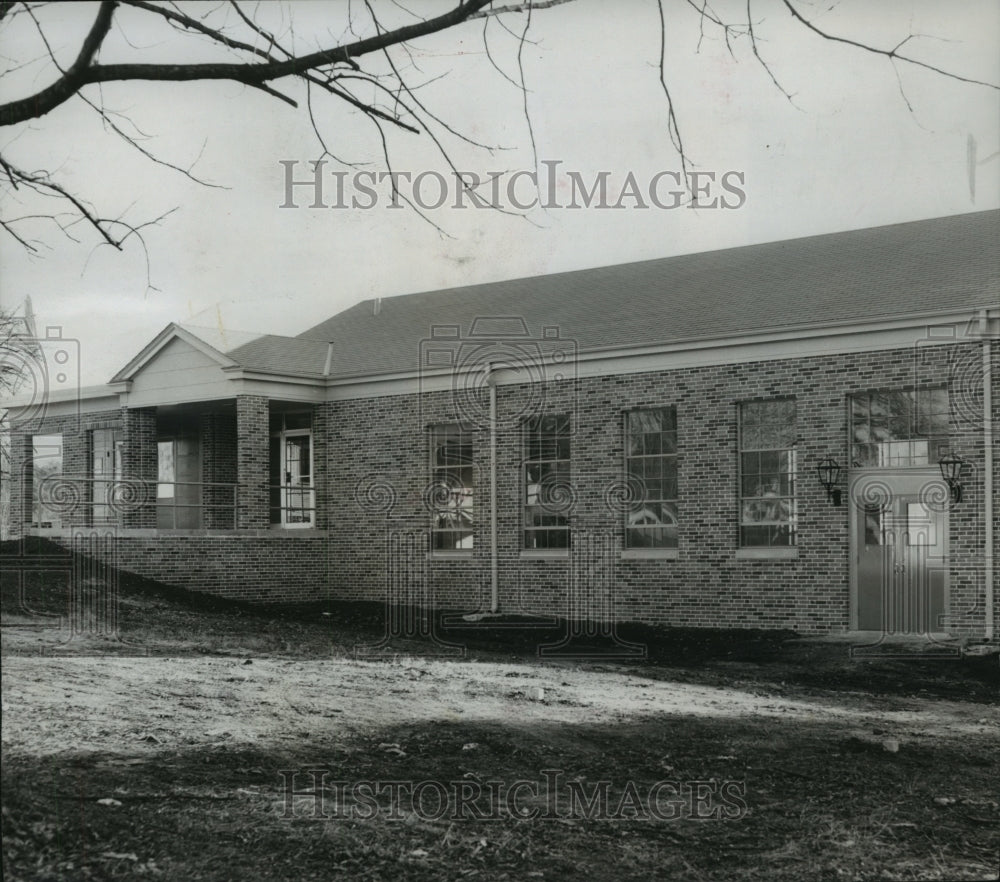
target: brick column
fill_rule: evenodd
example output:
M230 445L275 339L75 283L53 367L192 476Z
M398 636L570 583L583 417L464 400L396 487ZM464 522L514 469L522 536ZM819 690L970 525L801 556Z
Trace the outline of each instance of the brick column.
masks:
M236 485L236 455L237 449L235 412L227 410L202 414L199 424L202 465L202 480L208 485L203 489L202 500L206 504L203 523L207 529L236 529L234 489Z
M90 522L91 508L90 503L92 486L85 480L91 476L91 453L90 446L91 434L77 420L72 427L67 425L62 433L62 472L68 481L67 486L73 490L77 502L66 506L61 512L60 517L63 528L87 526Z
M127 507L123 515L122 525L128 528L156 528L156 483L158 472L156 414L154 409L136 409L122 408L123 446L122 475L126 483L135 482L134 493L125 495L143 504Z
M241 395L236 398L237 464L237 529L267 528L269 524L269 402L265 396Z
M10 440L11 445L9 514L10 538L19 538L25 535L25 530L31 519L32 498L31 449L31 434L13 431Z

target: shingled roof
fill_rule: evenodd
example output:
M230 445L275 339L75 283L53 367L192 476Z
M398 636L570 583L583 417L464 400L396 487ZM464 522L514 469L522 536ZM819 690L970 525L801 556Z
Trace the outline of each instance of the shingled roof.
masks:
M874 320L947 310L995 306L1000 298L1000 211L989 211L598 268L407 295L362 302L298 335L298 341L333 342L331 375L354 376L413 371L418 367L419 343L439 324L459 325L466 333L477 317L520 316L533 334L556 325L563 339L573 339L580 351L678 342L808 326ZM317 346L294 355L296 364L320 365L321 350ZM251 346L256 358L271 350L264 338ZM274 359L282 364L286 358L275 343ZM238 349L228 355L241 362Z
M323 376L329 347L327 343L319 340L271 335L263 335L224 353L231 359L246 370L290 375Z

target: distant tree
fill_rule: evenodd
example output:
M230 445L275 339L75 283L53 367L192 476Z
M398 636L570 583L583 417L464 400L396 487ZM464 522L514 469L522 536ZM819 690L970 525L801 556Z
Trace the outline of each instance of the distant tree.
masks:
M9 521L11 463L11 443L9 414L4 404L24 389L32 375L32 365L37 364L41 352L28 328L26 320L10 311L0 310L0 533L5 536Z

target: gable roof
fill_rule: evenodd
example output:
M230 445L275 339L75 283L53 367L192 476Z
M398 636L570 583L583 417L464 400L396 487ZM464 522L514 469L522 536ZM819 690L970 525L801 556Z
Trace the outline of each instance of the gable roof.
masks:
M326 363L328 344L319 341L245 332L224 331L217 328L172 323L165 328L109 381L115 383L132 379L175 339L181 340L201 352L219 365L220 370L238 369L287 376L322 377Z
M172 322L158 334L120 370L109 380L112 384L131 380L149 364L170 344L175 340L180 340L202 353L222 368L231 366L235 363L215 346L205 340L203 336L195 333L193 328L187 328Z
M448 289L362 302L303 332L297 341L333 342L330 375L347 377L413 371L418 368L420 340L428 338L436 325L457 325L467 334L477 317L516 316L524 320L533 336L540 336L544 327L558 326L561 338L573 340L579 351L644 346L812 326L875 321L919 314L993 306L1000 300L1000 211L989 211L613 266ZM273 357L313 366L320 362L319 350L294 350L274 343ZM259 344L253 357L271 357L272 348Z

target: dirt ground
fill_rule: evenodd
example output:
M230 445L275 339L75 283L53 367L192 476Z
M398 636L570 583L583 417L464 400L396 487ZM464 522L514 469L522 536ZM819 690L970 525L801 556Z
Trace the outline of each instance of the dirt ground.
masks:
M203 604L139 582L122 586L118 639L70 634L58 626L59 590L40 582L26 605L24 592L4 606L2 700L4 879L20 880L135 879L578 879L995 879L1000 861L1000 713L995 660L916 654L852 660L845 645L796 641L789 635L660 633L635 660L539 659L536 649L545 632L491 628L456 633L467 649L451 658L427 640L395 641L372 653L382 633L377 611L328 610L271 615Z

